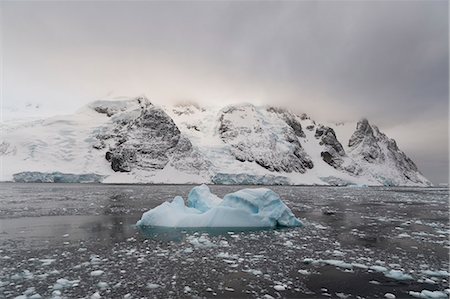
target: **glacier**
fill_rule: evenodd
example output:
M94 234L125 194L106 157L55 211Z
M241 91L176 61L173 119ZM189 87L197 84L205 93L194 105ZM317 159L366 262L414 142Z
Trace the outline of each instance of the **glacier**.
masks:
M301 221L297 218L281 199L279 195L273 191L267 188L243 189L236 192L227 194L221 199L212 193L207 185L201 185L193 188L189 194L186 206L182 197L177 195L172 201L167 201L156 207L144 213L136 225L141 226L180 228L204 228L208 227L217 228L244 228L248 227L259 228L292 227L301 226Z
M255 175L240 173L235 174L229 173L218 173L212 177L212 181L214 184L227 185L233 185L237 184L248 185L290 185L290 181L285 177L281 176L267 175Z
M143 96L132 98L110 98L92 102L74 114L33 120L13 120L0 124L0 161L3 166L0 176L0 181L54 181L54 175L37 175L54 173L73 174L97 174L103 177L91 181L105 183L201 184L300 185L323 185L346 186L353 185L382 186L432 186L430 182L422 175L413 161L400 150L395 140L391 139L378 128L365 119L355 122L319 124L303 113L298 115L285 109L268 106L257 106L250 104L236 104L225 107L203 107L193 104L158 106ZM62 177L62 181L78 182L77 178Z
M105 176L99 175L94 173L78 174L66 173L56 172L48 173L33 171L35 172L22 172L13 174L13 178L14 182L31 183L101 183Z

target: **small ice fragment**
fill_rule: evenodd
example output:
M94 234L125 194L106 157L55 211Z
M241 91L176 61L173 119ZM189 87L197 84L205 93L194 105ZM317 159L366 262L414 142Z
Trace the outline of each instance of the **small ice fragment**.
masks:
M98 291L96 292L90 296L90 299L100 299L101 297L100 293Z
M410 295L417 298L426 299L448 299L448 295L445 292L437 291L422 290L421 292L409 291L409 295Z
M147 283L147 285L146 285L148 289L155 289L160 287L160 286L159 284L151 283Z
M351 296L350 294L340 293L335 293L338 298L345 299Z
M51 265L54 261L55 263L55 259L40 259L39 261L43 264L40 266L46 266Z
M286 289L287 288L283 285L275 285L273 288L278 291L285 291Z
M102 290L104 290L108 288L109 287L108 283L104 282L98 282L97 287L101 289Z
M95 277L98 276L102 275L104 272L105 271L99 270L95 270L91 272L90 275L91 276Z
M385 293L384 296L385 298L390 299L395 299L396 297L394 294L390 293Z
M422 273L429 276L438 277L449 277L450 275L450 273L444 270L438 271L424 270L426 271L422 271Z
M402 271L398 270L390 270L389 272L385 272L384 274L386 277L398 280L412 280L413 278L411 275L403 273Z
M299 272L298 273L302 274L303 275L309 275L310 273L310 272L306 270L301 269L297 271Z

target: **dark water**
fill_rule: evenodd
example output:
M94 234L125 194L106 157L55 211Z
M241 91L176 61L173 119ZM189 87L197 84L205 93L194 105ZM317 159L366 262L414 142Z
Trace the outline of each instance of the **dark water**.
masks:
M343 298L384 298L385 293L393 293L399 298L410 298L410 291L444 291L448 288L449 246L448 189L438 188L342 188L320 187L272 187L305 224L303 228L257 231L228 231L140 230L133 226L144 212L177 195L186 197L192 186L140 186L118 185L40 184L17 184L1 183L0 192L0 298L13 298L20 295L30 299L38 293L44 298L96 298L101 298L242 297ZM243 188L243 186L211 186L212 191L220 196ZM392 273L403 275L404 280L394 279Z

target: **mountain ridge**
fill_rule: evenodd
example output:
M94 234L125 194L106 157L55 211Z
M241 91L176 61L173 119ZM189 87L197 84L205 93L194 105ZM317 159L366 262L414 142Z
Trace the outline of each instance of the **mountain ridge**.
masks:
M258 184L353 185L428 186L432 185L419 171L413 161L400 150L394 140L389 138L366 119L360 120L349 141L339 140L338 126L319 124L304 114L298 115L286 109L272 106L256 106L248 103L208 109L194 104L167 106L157 106L144 97L124 100L101 100L92 102L73 115L54 117L27 123L2 125L4 133L0 145L0 153L3 163L2 180L12 180L15 173L34 172L31 176L23 175L18 177L40 178L36 173L50 173L95 174L100 175L105 183L175 183Z

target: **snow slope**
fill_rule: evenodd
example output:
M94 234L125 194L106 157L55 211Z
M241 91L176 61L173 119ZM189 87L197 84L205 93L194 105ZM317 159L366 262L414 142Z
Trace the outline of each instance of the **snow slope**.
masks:
M72 115L57 116L41 120L23 121L9 121L1 125L2 135L0 141L1 181L13 180L13 174L33 171L33 175L21 174L22 178L39 177L39 173L48 180L48 173L101 175L105 183L219 183L273 184L368 185L406 185L427 186L431 183L420 174L413 162L400 151L394 141L366 121L358 122L358 129L351 133L347 125L332 125L324 126L316 123L305 115L300 115L278 108L243 104L224 107L202 107L192 104L158 107L145 98L117 98L93 102ZM368 158L372 151L381 153L377 159ZM359 141L349 147L349 138Z

